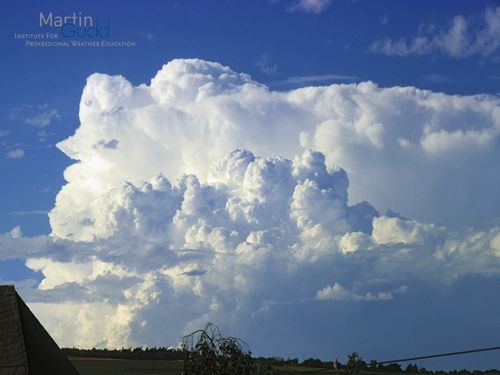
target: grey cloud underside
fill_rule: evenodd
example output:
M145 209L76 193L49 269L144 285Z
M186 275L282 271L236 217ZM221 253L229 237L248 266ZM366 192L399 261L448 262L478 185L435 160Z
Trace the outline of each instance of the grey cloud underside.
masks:
M474 281L498 277L500 257L499 200L499 99L491 96L450 96L409 87L381 88L371 82L304 88L287 92L273 91L222 65L200 60L174 60L163 67L148 85L132 86L124 77L95 74L88 79L80 105L81 124L74 135L59 144L59 148L77 162L65 170L66 185L60 191L50 215L51 237L25 238L17 229L0 237L0 259L25 258L29 268L42 272L44 279L36 290L27 283L23 290L31 306L63 345L94 346L162 345L176 343L183 334L210 319L254 337L258 345L267 346L258 328L300 323L318 330L317 319L324 312L339 320L344 308L363 310L359 305L411 303L428 284L449 289L472 277ZM280 320L280 313L290 317L288 321Z

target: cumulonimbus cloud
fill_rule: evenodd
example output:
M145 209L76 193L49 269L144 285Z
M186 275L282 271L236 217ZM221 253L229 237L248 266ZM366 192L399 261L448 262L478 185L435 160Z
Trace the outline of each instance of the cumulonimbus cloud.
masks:
M236 149L247 149L262 157L281 156L291 158L302 152L304 147L320 151L325 155L327 168L344 167L351 181L350 198L352 202L368 201L380 211L394 210L407 217L447 225L490 225L500 220L496 207L500 206L500 197L492 187L500 183L499 151L498 144L500 129L499 99L492 96L453 96L407 87L381 88L370 82L320 87L308 87L286 92L271 91L266 87L222 65L198 60L174 60L163 67L148 85L133 86L124 77L96 74L89 77L81 99L80 111L81 125L73 136L58 144L61 150L77 162L64 171L67 183L59 193L56 206L50 215L53 234L63 238L90 239L83 224L94 220L88 204L113 187L125 182L147 181L160 172L172 182L184 174L194 173L203 181L207 181L210 164Z
M134 86L123 77L95 74L88 78L80 104L80 125L75 134L57 146L76 162L64 171L67 184L61 188L50 216L52 235L26 239L19 230L0 236L0 260L15 257L27 259L26 265L44 276L35 289L29 282L21 292L62 345L95 346L162 345L175 344L183 334L211 319L248 336L257 346L280 340L258 336L260 326L303 324L318 331L318 318L324 310L335 320L356 318L341 309L359 309L362 304L388 304L417 297L411 293L429 282L445 287L470 277L497 277L500 270L500 228L496 226L498 199L498 142L500 126L499 99L489 96L453 96L405 87L381 88L372 82L304 88L278 93L221 64L199 60L174 60L165 65L148 85ZM297 342L284 348L292 352L302 345Z

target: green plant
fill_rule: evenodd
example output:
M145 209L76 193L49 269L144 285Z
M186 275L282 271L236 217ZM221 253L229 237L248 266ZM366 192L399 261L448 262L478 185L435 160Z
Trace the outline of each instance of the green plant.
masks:
M220 333L218 327L211 323L208 323L205 329L196 331L184 337L182 343L182 348L187 354L182 375L252 375L256 373L256 367L246 343L239 339L232 337L223 337Z

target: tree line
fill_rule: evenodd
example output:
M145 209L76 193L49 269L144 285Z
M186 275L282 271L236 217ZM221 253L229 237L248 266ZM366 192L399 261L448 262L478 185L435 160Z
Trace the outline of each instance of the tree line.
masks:
M348 356L347 361L343 363L337 360L331 361L326 361L316 358L308 358L301 361L297 358L265 357L254 357L253 360L259 367L289 367L300 366L329 369L336 368L340 374L346 373L349 374L370 373L374 372L387 373L425 374L432 375L482 375L499 374L499 371L493 369L485 371L476 370L472 371L466 369L447 371L432 371L412 363L402 367L399 363L385 364L379 364L374 360L367 362L362 359L356 352ZM108 349L100 349L94 348L90 349L68 348L62 349L66 356L71 357L82 357L124 359L149 360L163 360L172 361L185 360L188 356L189 352L184 349L180 349L163 347L138 347L134 348Z
M100 349L94 348L90 349L70 348L61 348L67 357L86 357L99 358L122 359L153 360L169 360L173 361L178 360L185 360L187 353L180 349L161 347L138 347L134 348L108 349Z

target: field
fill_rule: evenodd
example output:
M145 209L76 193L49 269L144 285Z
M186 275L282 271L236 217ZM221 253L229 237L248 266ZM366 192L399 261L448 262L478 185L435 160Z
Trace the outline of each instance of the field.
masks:
M183 367L183 360L142 360L120 359L91 358L83 357L69 357L70 360L79 371L81 375L180 375ZM274 373L278 375L310 375L315 374L344 375L349 373L345 370L340 370L310 367L299 365L282 365L278 366L273 366ZM402 372L386 372L360 371L359 375L408 375L408 373ZM499 371L494 371L476 372L477 373L468 372L462 373L465 375L481 374L482 375L499 375ZM446 375L452 373L438 372L434 374ZM462 374L459 371L458 375ZM429 373L424 374L429 375Z
M139 360L105 359L99 358L70 358L71 361L79 371L81 375L180 375L183 367L183 361L161 361ZM317 373L326 374L336 374L335 370L329 370L309 367L297 366L280 366L274 368L281 375L288 375L311 374Z
M98 358L70 358L73 365L77 368L81 375L180 375L183 365L183 361L160 361L138 360L106 359Z

